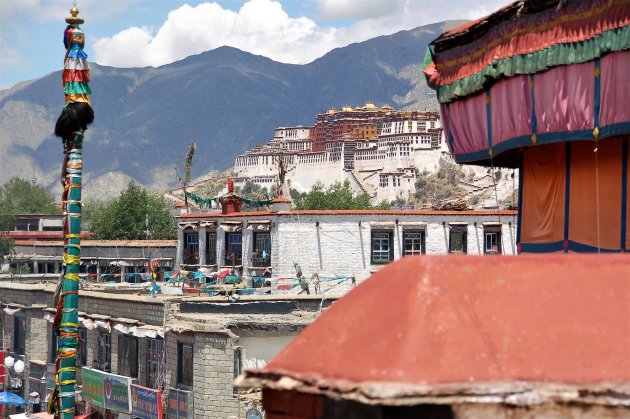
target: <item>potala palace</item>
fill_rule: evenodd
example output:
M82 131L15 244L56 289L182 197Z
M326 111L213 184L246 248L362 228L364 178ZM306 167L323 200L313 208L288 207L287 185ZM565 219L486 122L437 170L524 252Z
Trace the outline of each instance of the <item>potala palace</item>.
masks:
M287 169L286 179L289 186L301 192L308 191L318 181L326 186L348 180L355 191L369 193L374 202L391 201L397 198L406 199L415 192L416 174L425 171L433 173L437 171L440 158L451 159L443 140L442 127L438 112L410 111L396 111L388 105L379 107L369 102L361 107L343 107L339 110L333 108L317 115L314 126L279 127L275 131L274 137L267 145L257 146L236 158L235 167L239 183L248 180L267 188L275 183L278 171L277 158L281 154Z

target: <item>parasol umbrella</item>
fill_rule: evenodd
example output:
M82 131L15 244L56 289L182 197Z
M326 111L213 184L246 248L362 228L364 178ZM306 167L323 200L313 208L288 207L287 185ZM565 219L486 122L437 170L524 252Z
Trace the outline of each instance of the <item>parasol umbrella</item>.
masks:
M0 405L15 406L24 406L28 403L21 397L13 393L8 392L4 391L0 393Z

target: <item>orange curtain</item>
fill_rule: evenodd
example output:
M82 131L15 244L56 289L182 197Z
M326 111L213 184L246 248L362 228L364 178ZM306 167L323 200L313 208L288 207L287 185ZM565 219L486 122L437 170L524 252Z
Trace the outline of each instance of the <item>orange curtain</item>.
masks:
M630 211L629 204L628 200L630 196L630 138L626 138L625 152L626 172L626 189L624 192L623 198L625 199L625 203L626 215L625 213L626 221L625 226L626 230L625 243L625 251L630 251Z
M544 244L562 241L564 229L565 189L566 168L565 157L565 143L558 143L526 148L524 154L522 179L522 202L521 243L536 244Z
M570 173L569 230L569 241L601 249L619 250L621 233L622 167L622 142L620 137L597 142L591 141L572 142L571 146ZM597 153L593 152L597 146Z
M549 252L565 250L578 252L613 251L630 251L630 207L628 203L630 176L630 139L619 136L598 141L575 141L568 143L545 144L524 149L522 173L520 243L523 252Z

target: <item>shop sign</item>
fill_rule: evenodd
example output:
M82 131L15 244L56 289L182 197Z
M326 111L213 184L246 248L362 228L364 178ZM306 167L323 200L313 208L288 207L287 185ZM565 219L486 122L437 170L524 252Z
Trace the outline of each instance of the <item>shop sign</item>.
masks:
M49 390L53 390L54 386L55 386L56 364L54 363L48 363L46 366L46 389Z
M131 413L131 401L130 392L131 378L112 374L104 373L104 407L107 409L123 413Z
M174 389L170 389L169 394L169 408L168 417L172 419L178 419L193 418L193 408L192 393L188 391Z
M162 419L162 394L159 390L152 389L134 384L131 384L131 394L132 416L144 419Z
M83 384L82 395L83 399L98 407L104 407L104 373L94 369L83 367L82 370L82 378Z

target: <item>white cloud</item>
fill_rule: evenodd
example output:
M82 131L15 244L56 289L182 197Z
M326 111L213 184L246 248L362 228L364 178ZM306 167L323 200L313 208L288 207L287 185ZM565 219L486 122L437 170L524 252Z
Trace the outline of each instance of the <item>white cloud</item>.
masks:
M263 55L284 62L303 63L322 55L335 45L335 28L321 28L312 20L304 17L294 18L289 17L279 2L271 0L250 0L237 12L225 9L216 3L202 3L195 7L184 5L168 14L167 20L154 35L150 28L130 28L111 37L99 39L94 43L95 61L101 64L124 67L143 66L158 66L225 45L231 46L254 53Z
M397 13L404 3L404 0L318 0L317 6L324 18L329 19L356 19L377 18Z
M317 0L320 12L325 16L351 19L356 20L352 25L338 28L321 26L307 17L289 17L278 0L249 0L237 11L232 11L216 3L202 3L194 7L186 4L170 12L166 20L159 28L135 27L129 28L110 37L98 39L93 46L95 61L100 64L122 67L160 66L225 45L268 57L281 62L300 64L309 62L323 55L334 48L430 23L453 19L474 19L489 13L501 7L506 0L485 0L477 2L473 8L468 0Z

